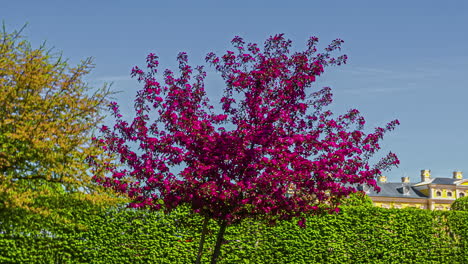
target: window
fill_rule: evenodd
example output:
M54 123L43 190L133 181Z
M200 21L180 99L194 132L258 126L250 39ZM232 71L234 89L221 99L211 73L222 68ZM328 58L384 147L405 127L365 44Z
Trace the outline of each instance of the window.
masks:
M463 193L459 193L459 197L464 197L466 195Z
M404 187L403 185L403 190L402 190L404 195L409 195L410 191L410 187L406 185Z
M437 197L440 197L441 196L441 192L439 191L437 191L436 194Z
M452 192L447 192L447 197L452 197Z
M365 185L363 186L363 190L365 193L369 193L370 189L371 188L367 185Z

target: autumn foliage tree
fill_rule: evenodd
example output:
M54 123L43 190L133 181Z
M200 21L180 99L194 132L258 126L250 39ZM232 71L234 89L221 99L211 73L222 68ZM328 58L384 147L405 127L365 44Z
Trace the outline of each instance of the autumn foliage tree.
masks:
M217 220L220 227L211 263L218 258L226 226L250 217L260 218L273 221L336 210L341 199L356 191L354 185L368 185L377 189L375 178L383 170L399 163L397 157L390 153L373 166L368 161L380 148L379 142L387 131L394 129L398 121L393 121L371 133L364 133L364 119L355 108L340 116L335 116L326 108L332 101L331 89L327 87L319 89L311 87L317 77L323 73L326 66L346 64L346 55L333 57L332 53L340 49L343 40L335 40L321 53L316 52L317 37L308 39L306 51L290 53L291 43L282 34L268 38L262 50L255 44L247 44L238 36L232 40L234 49L221 56L210 53L205 59L222 77L226 84L219 109L211 105L204 87L206 73L202 67L191 68L185 53L178 54L179 75L165 69L163 83L157 80L158 57L152 53L147 56L147 71L134 67L131 75L144 85L135 98L135 117L131 123L123 119L116 102L110 105L116 120L114 128L102 127L103 137L97 140L107 152L118 155L123 166L109 168L110 176L94 178L101 184L127 194L133 199L130 207L172 210L181 205L187 205L205 218L204 226L209 219ZM298 224L305 225L303 217Z
M80 204L108 205L118 201L115 195L91 181L90 166L85 158L91 155L104 157L100 148L91 144L91 134L102 119L101 111L108 103L108 99L111 94L107 86L97 89L89 88L82 78L94 67L90 58L73 68L58 55L51 53L44 45L34 49L21 35L21 31L9 33L4 29L0 34L0 212L17 208L36 214L53 217L61 220Z

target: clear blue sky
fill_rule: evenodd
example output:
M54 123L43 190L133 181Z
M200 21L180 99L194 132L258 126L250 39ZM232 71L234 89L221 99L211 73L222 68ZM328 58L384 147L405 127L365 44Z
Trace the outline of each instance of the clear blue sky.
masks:
M468 178L468 49L468 1L374 1L312 1L254 1L215 1L103 1L77 1L2 1L0 16L9 30L17 29L27 22L26 36L35 46L45 40L73 63L90 56L95 58L96 67L88 81L93 85L100 85L105 81L114 81L113 89L124 91L116 98L126 109L130 109L135 91L140 87L128 75L134 65L144 66L145 57L150 51L160 55L162 67L173 67L178 51L187 51L193 64L200 64L208 51L221 53L230 47L228 42L237 34L249 42L262 42L272 34L285 33L300 50L309 36L318 36L323 46L336 37L346 40L343 51L350 57L348 65L337 68L329 68L317 85L332 87L335 95L333 110L341 113L350 108L358 108L367 119L369 128L397 118L402 124L383 141L383 152L393 151L398 154L402 164L387 174L391 181L399 181L401 176L409 176L412 181L418 181L420 169L430 169L435 177L450 177L453 170L462 170ZM211 76L207 84L208 91L215 99L223 87L219 80Z

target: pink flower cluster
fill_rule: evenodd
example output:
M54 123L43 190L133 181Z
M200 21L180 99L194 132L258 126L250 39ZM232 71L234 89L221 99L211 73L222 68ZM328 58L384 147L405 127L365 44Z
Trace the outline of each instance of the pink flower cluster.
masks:
M211 52L205 59L220 73L226 84L224 95L220 101L222 113L216 113L209 101L204 88L205 72L202 67L191 68L185 52L178 55L179 72L177 76L170 70L164 71L164 84L156 81L158 57L151 53L147 59L147 72L135 67L130 74L144 85L135 98L135 117L131 123L122 120L117 103L110 104L117 123L113 129L102 127L103 137L99 139L109 153L116 155L123 166L117 168L109 165L110 176L94 179L103 185L128 194L133 200L131 207L170 210L182 204L188 204L196 212L214 219L232 223L247 217L268 217L273 220L284 219L324 210L335 210L339 200L353 192L358 184L377 187L375 179L384 170L399 163L396 156L390 153L373 167L368 161L380 148L379 143L385 132L394 129L398 121L393 121L383 128L376 128L374 133L363 133L365 121L355 109L336 117L326 108L332 101L331 89L327 87L318 90L311 87L325 66L346 64L346 56L332 57L331 53L340 49L343 40L335 40L321 53L317 53L317 37L310 38L305 51L290 54L291 41L277 34L267 40L262 51L256 44L247 44L238 36L231 41L235 49L219 57Z

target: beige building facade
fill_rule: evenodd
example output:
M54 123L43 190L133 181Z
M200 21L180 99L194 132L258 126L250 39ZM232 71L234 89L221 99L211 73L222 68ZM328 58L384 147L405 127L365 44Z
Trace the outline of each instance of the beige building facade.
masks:
M410 207L433 210L449 210L452 203L458 198L468 195L468 179L463 179L463 174L459 171L454 171L452 177L444 178L432 178L430 170L421 170L420 181L416 183L411 183L409 177L402 177L401 182L387 182L387 176L380 176L378 179L378 186L382 189L378 193L373 190L364 190L372 200L375 206L386 208L403 208Z

